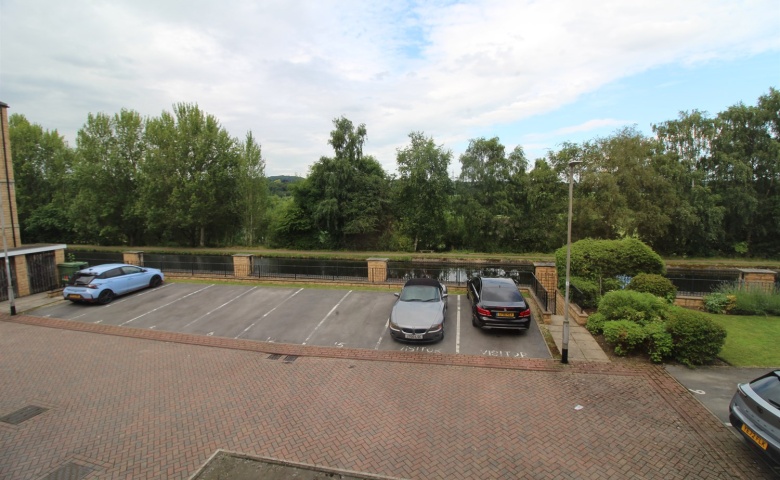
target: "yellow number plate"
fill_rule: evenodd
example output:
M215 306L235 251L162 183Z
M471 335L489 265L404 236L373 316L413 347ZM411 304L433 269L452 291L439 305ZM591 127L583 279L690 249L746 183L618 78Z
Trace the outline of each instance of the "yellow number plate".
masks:
M68 297L70 299L81 299L82 297L81 295L75 294L69 294Z
M759 446L763 449L766 450L768 446L767 442L755 433L744 424L741 425L741 431L743 432L755 442Z
M514 318L515 315L514 312L496 312L496 316L499 317L503 317Z

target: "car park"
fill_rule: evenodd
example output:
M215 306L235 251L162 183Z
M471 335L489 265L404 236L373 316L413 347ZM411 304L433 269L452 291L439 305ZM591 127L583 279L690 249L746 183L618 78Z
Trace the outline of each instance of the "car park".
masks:
M774 370L748 383L738 384L737 389L729 406L729 418L731 423L748 442L771 460L780 465L780 370Z
M78 271L71 277L67 285L63 290L63 298L76 303L82 302L108 304L117 296L125 294L148 287L154 288L162 284L164 280L164 274L158 269L146 267L142 267L126 264L106 264L86 268Z
M467 296L471 302L472 308L472 325L477 328L488 329L497 329L521 331L527 331L531 324L531 312L529 303L524 298L511 278L500 278L474 277L467 282Z
M398 298L392 308L388 326L392 338L399 341L420 342L435 342L444 338L444 323L446 315L448 294L445 286L435 279L422 278L408 280L400 293L395 294Z

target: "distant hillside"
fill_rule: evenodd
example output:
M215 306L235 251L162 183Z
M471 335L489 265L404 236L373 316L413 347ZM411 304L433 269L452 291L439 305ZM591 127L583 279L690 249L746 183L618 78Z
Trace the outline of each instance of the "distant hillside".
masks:
M277 176L271 176L267 177L268 180L269 190L272 195L280 196L282 197L291 195L288 189L288 185L304 180L302 177L294 176L279 175Z

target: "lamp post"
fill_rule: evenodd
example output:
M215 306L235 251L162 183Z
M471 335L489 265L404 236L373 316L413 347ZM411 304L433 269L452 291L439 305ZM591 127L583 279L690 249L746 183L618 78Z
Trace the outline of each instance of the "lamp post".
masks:
M567 364L568 360L569 326L569 303L570 281L571 234L572 226L573 183L573 170L575 166L581 164L582 160L573 160L568 163L569 169L569 191L568 214L567 252L566 259L565 288L565 296L562 345L561 359L562 363Z

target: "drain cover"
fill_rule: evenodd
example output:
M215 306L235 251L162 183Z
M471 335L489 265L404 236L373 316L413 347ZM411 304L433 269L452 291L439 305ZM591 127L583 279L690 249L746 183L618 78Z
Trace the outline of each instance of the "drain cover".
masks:
M0 418L0 421L14 425L17 425L48 410L45 408L33 405L28 405L12 413Z
M299 357L295 355L287 355L284 359L283 361L286 363L290 363L294 361Z
M266 358L272 360L276 360L282 357L281 356L280 354L271 354Z
M64 465L55 471L46 476L43 480L79 480L84 478L95 469L80 465L71 462Z

